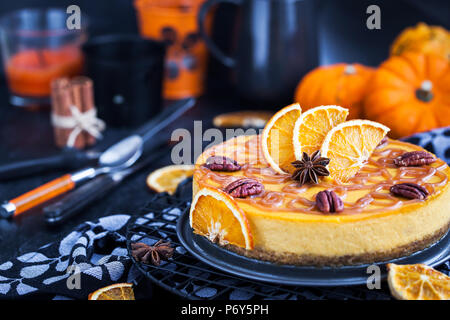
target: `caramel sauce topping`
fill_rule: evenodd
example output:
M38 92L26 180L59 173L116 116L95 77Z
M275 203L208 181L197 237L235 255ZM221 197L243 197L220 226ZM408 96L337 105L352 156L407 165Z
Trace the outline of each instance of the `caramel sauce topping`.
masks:
M387 143L375 150L363 168L352 178L346 183L341 183L328 179L321 179L319 184L308 184L301 186L287 174L283 175L277 173L266 163L260 149L259 136L254 136L244 142L226 143L205 152L208 156L214 154L227 156L236 160L242 165L241 171L233 172L224 172L212 171L204 167L200 160L196 166L195 177L200 187L210 186L222 189L227 184L237 179L244 177L256 179L265 186L265 191L261 194L242 199L235 199L239 202L246 202L256 207L270 211L307 213L321 215L315 206L315 193L324 190L332 190L344 200L344 210L338 215L345 215L361 213L374 213L387 210L397 209L404 205L426 201L415 199L411 200L395 196L389 192L389 188L395 184L408 182L422 185L428 190L431 196L439 194L448 181L448 177L445 171L448 167L446 163L440 159L431 165L419 167L397 167L394 163L394 159L406 152L421 149L406 143L389 139Z

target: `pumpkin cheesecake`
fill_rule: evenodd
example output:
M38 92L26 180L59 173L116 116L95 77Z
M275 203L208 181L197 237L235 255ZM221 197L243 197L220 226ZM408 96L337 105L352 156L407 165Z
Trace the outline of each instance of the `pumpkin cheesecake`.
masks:
M194 171L193 186L193 199L190 212L190 224L194 232L240 254L257 259L287 264L327 266L346 265L377 262L408 255L428 246L442 238L449 229L450 215L449 166L444 162L418 146L387 138L389 128L379 123L367 120L347 120L348 109L333 105L314 107L303 113L300 104L294 103L275 113L265 126L261 135L239 136L207 149L197 160Z
M193 180L193 203L199 202L199 197L206 197L207 193L198 193L202 190L215 190L225 193L231 191L229 185L246 179L258 182L262 187L259 193L244 197L231 193L229 197L245 218L252 240L251 247L232 244L220 237L207 237L228 249L249 257L284 264L327 266L346 265L377 262L408 255L425 248L442 238L449 229L450 211L449 168L445 162L426 152L420 147L401 141L386 139L374 150L362 168L345 183L330 179L322 179L316 184L309 183L301 185L288 174L281 174L269 166L261 150L261 135L236 137L206 150L197 160ZM321 212L317 196L322 190L324 199L328 199L326 192L335 194L343 202L340 212ZM431 163L419 166L402 166L402 155L421 152L434 158ZM223 167L211 166L211 159L222 158L229 162L226 171ZM419 195L410 199L403 196L408 196L408 184L421 186L413 191ZM404 186L406 193L395 193L393 186ZM193 224L191 211L191 224L194 228L194 232L202 234ZM216 210L210 205L209 212ZM420 191L425 190L422 199Z

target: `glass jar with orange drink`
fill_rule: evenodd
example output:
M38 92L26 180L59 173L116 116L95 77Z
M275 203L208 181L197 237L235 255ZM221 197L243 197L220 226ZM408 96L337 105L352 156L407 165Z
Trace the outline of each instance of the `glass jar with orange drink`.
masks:
M65 22L69 16L63 9L25 9L8 14L0 19L2 52L6 78L10 93L10 103L16 106L29 107L48 105L50 101L50 82L57 78L66 76L71 77L81 73L83 66L83 57L81 49L81 45L85 37L85 23L81 23L81 28L69 30Z

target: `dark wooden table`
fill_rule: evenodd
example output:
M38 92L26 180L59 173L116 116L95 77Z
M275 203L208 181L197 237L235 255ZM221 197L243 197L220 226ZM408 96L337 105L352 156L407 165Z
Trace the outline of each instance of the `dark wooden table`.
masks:
M167 156L159 160L128 179L99 202L95 203L79 214L59 227L49 227L45 225L41 207L36 208L9 220L0 219L0 263L16 256L35 249L47 243L59 240L82 222L117 213L134 214L146 203L153 193L147 188L145 180L148 173L157 168L171 163L170 156L170 149L168 145ZM40 111L29 111L9 105L7 89L3 83L0 88L0 99L2 103L0 107L0 164L20 159L55 153L59 151L54 145L48 110ZM178 128L185 128L192 132L194 120L202 120L203 131L212 126L212 117L217 114L238 109L238 104L235 99L229 97L215 98L202 97L198 100L196 105L163 133L169 141L172 131ZM42 184L66 172L50 172L40 175L27 177L5 182L0 182L0 201L10 199ZM131 129L122 129L108 128L105 133L105 138L95 147L102 149L126 135Z

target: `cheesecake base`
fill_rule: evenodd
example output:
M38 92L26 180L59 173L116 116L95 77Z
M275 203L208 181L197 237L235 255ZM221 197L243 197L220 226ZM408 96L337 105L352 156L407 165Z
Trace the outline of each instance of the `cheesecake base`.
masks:
M425 249L439 241L446 235L450 227L450 223L433 234L428 236L421 240L415 241L406 245L400 246L384 252L374 252L356 255L332 256L324 256L305 254L300 255L291 253L282 253L256 247L252 250L248 250L230 244L223 246L226 249L247 257L279 264L283 264L305 266L316 266L320 267L327 266L337 267L372 263L377 262L381 262L407 256L418 251Z

